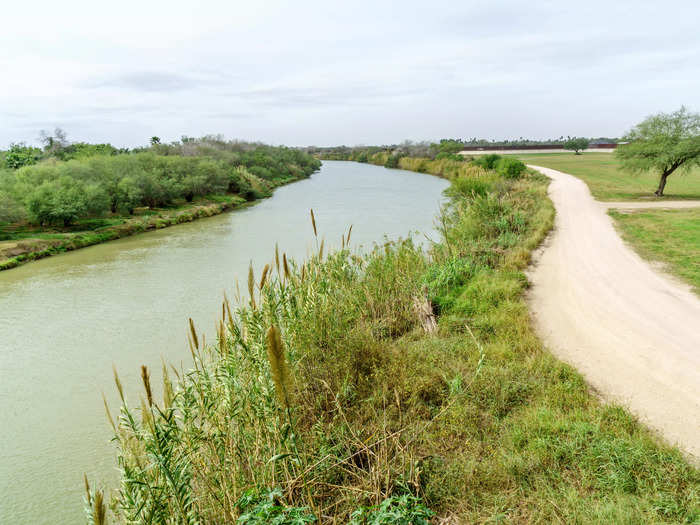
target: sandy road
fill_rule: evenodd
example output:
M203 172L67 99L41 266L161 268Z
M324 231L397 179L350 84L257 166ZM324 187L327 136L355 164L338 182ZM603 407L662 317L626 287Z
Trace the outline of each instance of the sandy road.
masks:
M552 178L549 193L557 211L555 230L537 255L529 276L533 285L528 298L538 332L553 353L577 368L592 386L606 398L623 404L668 441L700 460L700 299L686 286L654 269L623 242L616 232L604 206L594 200L584 182L572 176L552 169L529 166Z

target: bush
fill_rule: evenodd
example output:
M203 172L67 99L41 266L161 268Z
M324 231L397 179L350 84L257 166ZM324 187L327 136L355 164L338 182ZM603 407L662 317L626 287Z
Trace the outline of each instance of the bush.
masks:
M401 158L401 154L393 154L388 156L384 164L384 167L389 168L398 168L399 166L399 162Z
M511 157L505 157L498 160L495 167L497 172L502 176L508 179L518 179L526 169L526 165L519 160Z
M23 144L13 144L4 156L4 163L7 168L13 169L17 169L24 166L35 164L41 155L41 151L37 148L27 146Z
M480 166L486 169L495 169L497 163L501 158L501 156L497 154L485 154L477 157L472 161L475 165Z
M166 207L205 196L235 193L249 201L271 195L271 189L282 181L298 179L309 175L320 166L320 162L301 151L258 145L254 146L225 142L199 142L189 139L185 144L174 146L155 145L150 149L127 154L116 154L116 150L108 145L73 144L60 150L60 154L73 160L62 161L52 158L32 166L32 148L14 146L4 157L16 169L0 171L0 192L9 212L0 212L5 221L24 216L24 210L17 213L16 204L24 208L31 219L42 224L69 224L86 215L98 216L107 211L131 214L136 207ZM55 196L50 195L53 190L60 192Z

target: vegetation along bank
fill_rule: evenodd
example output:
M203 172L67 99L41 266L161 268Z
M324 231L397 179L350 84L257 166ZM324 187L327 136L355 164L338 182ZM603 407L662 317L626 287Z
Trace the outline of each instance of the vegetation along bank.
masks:
M217 214L269 196L275 187L307 177L320 167L320 162L304 152L288 148L227 141L218 137L190 138L164 145L154 137L151 146L130 151L118 150L109 145L67 144L58 132L59 138L50 137L44 149L15 145L0 155L0 270L11 268L28 261L153 229L161 228Z
M249 272L247 289L234 305L224 300L215 341L206 345L197 327L190 323L191 370L164 367L160 377L143 367L144 394L140 401L128 399L114 374L123 403L118 412L108 408L122 474L119 489L110 495L87 485L87 509L93 524L113 519L126 522L237 523L427 523L433 519L454 523L510 522L515 523L692 523L700 520L700 475L676 449L661 444L622 407L599 402L576 371L553 357L534 334L524 297L530 255L552 227L554 210L546 194L548 179L525 169L519 161L490 157L472 162L445 156L440 159L405 157L396 159L397 166L451 178L448 203L440 218L442 239L426 252L407 240L385 244L362 256L347 249L324 254L321 225L312 218L317 250L308 260L295 262L275 251L259 276ZM391 152L374 151L361 159L376 164L394 163Z

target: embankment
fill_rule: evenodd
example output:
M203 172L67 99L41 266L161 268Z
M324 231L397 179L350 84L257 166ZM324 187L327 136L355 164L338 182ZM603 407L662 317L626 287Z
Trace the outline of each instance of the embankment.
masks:
M191 521L220 522L254 517L271 522L380 522L391 518L413 524L432 517L453 523L511 522L692 522L700 517L699 475L677 450L660 443L622 407L599 403L579 373L547 352L534 332L524 294L529 284L524 274L532 253L553 226L554 210L547 196L548 179L532 171L512 179L464 162L439 165L425 159L408 159L430 174L453 176L448 205L439 219L443 237L427 254L409 240L382 245L364 256L345 249L325 255L320 232L316 238L316 254L297 264L276 251L260 277L249 273L247 291L235 311L224 301L215 345L204 345L195 326L190 323L191 372L171 379L165 371L163 400L153 398L149 370L142 370L146 395L140 409L123 406L114 426L123 477L114 505L117 516L144 521L155 512ZM100 509L95 490L87 499ZM312 217L314 233L324 230Z

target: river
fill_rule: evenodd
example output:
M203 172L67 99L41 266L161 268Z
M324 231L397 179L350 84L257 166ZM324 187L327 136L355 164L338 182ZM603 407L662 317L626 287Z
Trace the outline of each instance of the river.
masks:
M224 290L232 298L236 278L244 285L251 260L258 269L272 258L275 244L298 260L312 247L313 234L308 211L313 207L320 235L330 248L339 244L342 233L352 224L352 247L364 246L417 231L416 239L437 238L433 225L447 181L432 176L364 164L325 161L321 170L308 179L277 189L273 197L245 209L44 259L0 274L0 523L27 524L84 523L82 476L85 471L91 480L113 485L118 478L113 447L101 397L103 390L114 413L118 406L111 366L117 366L129 400L136 403L141 392L139 366L146 363L158 378L162 358L168 362L189 365L186 335L188 316L207 334L213 333Z

